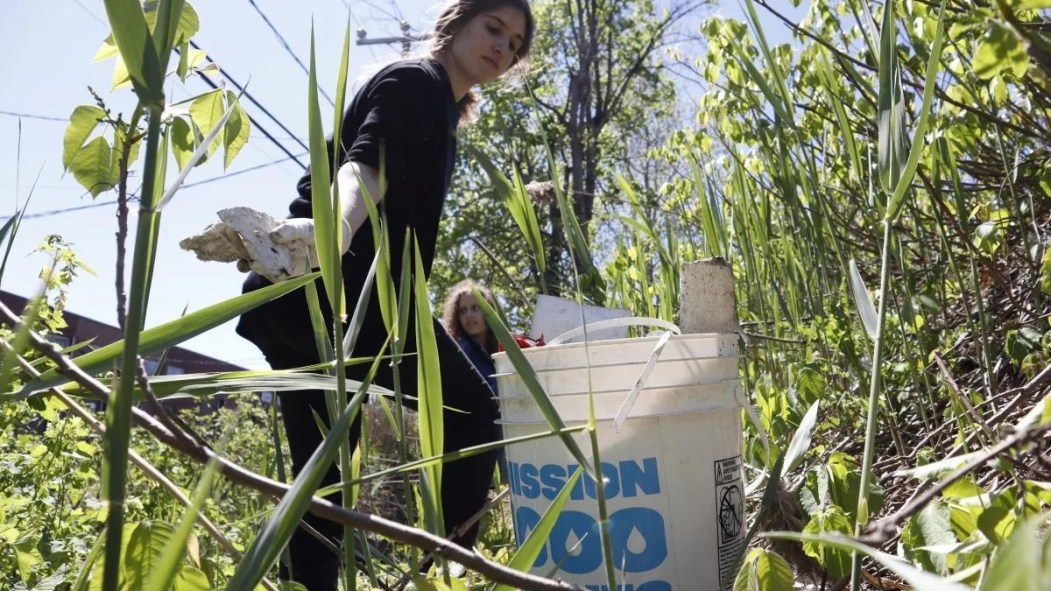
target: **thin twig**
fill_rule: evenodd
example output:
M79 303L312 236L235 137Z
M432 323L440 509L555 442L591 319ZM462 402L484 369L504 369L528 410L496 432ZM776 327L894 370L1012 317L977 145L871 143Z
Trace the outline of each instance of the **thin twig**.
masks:
M991 430L979 414L969 399L960 388L946 366L941 356L936 352L934 352L935 361L944 378L957 397L965 407L972 419L985 435L985 444L990 445L994 440L994 436Z
M878 547L885 543L897 528L907 519L925 507L946 488L964 476L980 467L1003 452L1037 438L1051 428L1051 422L1018 429L1010 436L985 451L978 457L955 471L921 494L916 495L898 511L871 524L859 539L864 542ZM1034 377L1024 388L1031 393L1043 383Z

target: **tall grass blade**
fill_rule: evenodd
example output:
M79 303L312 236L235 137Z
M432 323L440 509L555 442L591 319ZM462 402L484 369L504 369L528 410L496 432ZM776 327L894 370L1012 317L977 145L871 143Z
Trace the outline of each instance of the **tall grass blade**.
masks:
M887 306L890 299L889 290L889 281L892 238L892 224L884 222L880 287L880 297L872 359L870 389L867 410L865 437L856 513L855 534L860 534L862 528L868 523L869 517L868 501L871 484L873 456L875 447L885 335L884 330ZM851 585L852 591L858 591L860 587L860 554L852 552Z
M786 114L785 123L793 124L794 118L794 104L785 82L780 66L774 58L766 39L761 22L755 9L753 0L746 0L745 5L747 10L746 15L757 39L765 61L774 78L774 85L778 92L777 98L782 106L782 110Z
M763 534L763 537L804 542L812 542L846 551L865 555L873 559L881 565L898 576L913 588L928 591L974 591L971 587L942 578L937 575L923 571L894 556L879 551L845 536L835 535L820 535L801 534L793 532L772 532Z
M901 178L907 156L905 129L904 97L901 82L901 71L898 59L896 42L897 34L895 8L896 0L889 0L885 3L881 29L880 44L878 107L878 158L881 184L885 192L892 194Z
M355 345L362 326L364 322L366 311L371 297L371 293L377 270L381 254L377 251L366 277L365 282L350 319L343 343L343 348L344 356L353 351Z
M22 324L10 340L11 352L0 357L0 392L7 392L16 374L18 366L17 362L22 353L28 346L30 332L39 317L40 311L47 299L43 288L38 295L28 301L21 320Z
M439 463L447 463L513 445L547 438L584 432L589 428L583 424L559 430L546 431L464 448L439 455L412 460L386 469L373 472L356 478L350 483L357 485L395 475L407 473ZM336 491L341 484L337 484L318 490L317 494L322 497Z
M508 567L526 573L534 563L547 542L548 537L571 494L573 488L583 472L583 468L579 467L566 481L562 489L546 510L535 527L528 535L509 562ZM493 587L491 591L515 591L511 585L500 584Z
M160 66L160 60L148 26L142 4L137 0L103 0L113 37L139 99L143 103L160 107L163 102L163 80L164 72Z
M342 282L340 278L340 244L349 237L340 236L342 225L333 214L333 198L331 187L330 163L321 118L317 87L315 37L312 25L308 82L308 116L312 210L318 259L327 297L335 319L342 319L345 308ZM339 130L334 130L334 142L338 142Z
M138 333L136 345L143 353L171 347L218 326L266 302L286 294L316 279L318 274L314 273L296 278L221 302L189 314L178 319ZM74 364L87 373L101 371L128 348L127 340L122 340L82 355L73 360ZM25 385L17 394L20 398L64 383L68 380L52 368Z
M422 257L417 240L413 240L415 247L415 276L414 280L415 296L417 359L417 376L419 403L418 411L421 454L425 456L440 455L444 448L444 431L443 398L440 366L434 326L428 296ZM425 486L423 499L425 519L429 530L444 536L440 497L442 477L442 463L436 463L423 469Z
M345 445L350 426L357 414L366 394L366 388L364 383L343 411L332 424L321 446L317 448L278 505L267 522L256 536L228 583L227 591L250 591L254 590L287 543L307 510L312 497L329 467L337 457L341 446ZM380 361L376 357L367 376L366 383L371 382Z
M183 9L186 4L185 0L159 0L154 26L152 33L152 38L158 58L158 66L161 72L166 72L172 50L175 46Z
M834 86L832 71L823 54L816 58L817 70L833 108L845 145L851 168L856 178L863 178L866 172L862 165L860 154L854 137L854 133L839 93Z
M218 473L218 461L213 458L208 462L195 490L190 504L183 513L179 524L169 539L159 557L159 563L154 566L146 578L146 584L143 591L168 591L180 569L185 556L186 546L201 508L212 493L212 487Z
M537 266L538 275L540 279L542 293L547 293L546 278L546 261L541 229L532 202L524 184L517 165L514 170L514 188L507 202L509 209L529 247Z
M937 86L936 80L940 65L944 33L944 14L945 4L943 0L940 5L933 44L926 71L923 99L907 162L890 198L887 208L886 219L891 222L895 221L900 214L906 193L916 172L923 149L923 142L927 129L931 103Z
M499 315L480 293L475 292L475 297L483 311L486 321L505 350L510 361L551 428L557 431L564 431L566 426L540 384L535 371L523 354L512 336L500 319ZM567 433L560 435L560 438L577 461L583 466L588 467L589 474L593 474L592 463L587 458L572 436Z
M3 257L0 261L0 285L2 285L2 281L7 262L14 244L14 239L17 234L20 223L28 207L29 201L33 193L32 188L28 196L26 203L9 218L0 229L0 245L5 243ZM34 189L39 178L39 171L33 186Z
M164 153L158 154L161 135L161 111L158 105L151 105L149 111L142 193L144 200L137 227L130 281L129 307L124 329L124 344L121 350L120 379L117 389L113 391L108 402L106 420L109 427L104 442L102 497L108 512L106 517L107 537L104 553L103 591L116 591L119 584L119 573L123 541L125 501L130 437L132 396L135 386L138 354L146 313L147 302L159 235L159 213L153 212L159 187L163 186L166 157ZM145 52L153 55L152 48L148 47ZM136 4L135 11L141 14L141 8ZM164 94L158 90L162 103Z

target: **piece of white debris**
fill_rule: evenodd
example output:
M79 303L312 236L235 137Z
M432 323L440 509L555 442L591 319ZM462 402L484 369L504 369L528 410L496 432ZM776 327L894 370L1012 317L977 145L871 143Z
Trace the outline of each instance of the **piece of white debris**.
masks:
M280 222L267 214L247 207L234 207L217 211L221 222L209 225L202 233L183 239L178 245L185 250L194 252L198 259L204 261L237 262L238 269L243 272L253 270L275 283L309 272L307 244L301 241L276 245L270 238L270 233Z

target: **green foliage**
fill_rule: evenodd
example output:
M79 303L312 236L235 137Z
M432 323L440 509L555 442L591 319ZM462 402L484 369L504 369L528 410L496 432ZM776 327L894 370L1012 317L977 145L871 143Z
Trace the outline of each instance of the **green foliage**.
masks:
M676 317L681 263L704 256L723 256L733 265L743 347L742 381L770 438L769 453L748 425L744 463L775 474L763 512L798 506L757 524L782 523L797 531L806 561L787 551L754 548L745 556L734 589L787 589L816 567L832 578L851 577L851 554L869 556L911 586L936 590L1033 588L1047 579L1047 541L1039 538L1051 497L1029 442L958 480L902 521L893 557L845 538L909 500L912 486L930 486L1012 432L1041 426L1051 411L1025 383L1046 369L1051 357L1051 332L1043 315L1051 289L1047 228L1051 182L1046 153L1049 106L1043 48L1047 2L1020 0L944 12L922 2L884 2L878 35L868 2L837 0L812 4L791 44L771 45L758 11L774 4L746 2L747 24L711 17L700 26L708 49L692 64L704 85L690 129L671 122L674 88L648 47L665 22L649 1L589 4L602 28L594 39L609 60L584 69L573 7L552 1L536 4L542 30L527 79L534 101L513 90L487 88L478 124L463 133L471 154L450 198L433 288L437 291L468 274L493 286L513 323L527 318L537 292L572 293L647 316ZM339 455L341 469L356 476L340 440L368 385L349 402L339 375L233 375L154 380L159 396L195 387L206 404L217 390L296 384L335 389L340 413L326 446L278 507L221 479L197 497L201 508L248 557L237 562L194 527L185 509L133 470L99 489L104 443L116 450L107 460L106 477L128 466L120 451L137 449L186 491L197 483L201 467L140 432L127 433L129 403L142 393L125 365L111 411L111 433L105 441L46 394L0 406L0 588L25 589L68 586L78 579L98 588L136 587L151 571L166 570L180 588L254 587L271 569L316 484L318 467ZM106 0L113 32L96 58L115 58L114 86L132 85L141 103L128 121L113 117L101 100L73 109L62 147L63 164L91 194L117 189L144 151L145 208L135 260L129 340L79 357L80 365L99 372L140 350L173 345L297 284L216 305L179 321L146 330L143 320L161 209L167 147L183 174L223 149L227 167L251 131L234 93L214 91L166 106L162 89L170 51L178 47L177 77L212 68L187 42L200 26L195 11L180 0ZM392 429L367 428L361 463L384 476L428 472L424 484L404 479L393 503L409 522L437 528L433 509L416 518L416 498L435 508L440 461L410 462L418 452L400 408L388 413ZM246 402L233 411L181 417L211 442L225 439L230 460L271 477L281 464L268 413ZM430 315L425 284L394 286L385 246L376 266L384 317L402 342L411 305ZM506 516L491 526L481 553L524 569L532 562L530 543L512 559ZM624 90L616 103L584 105L569 83L571 70L596 72L595 83ZM0 370L11 391L35 392L66 381L37 360L46 377L30 382L9 356ZM55 238L45 247L56 259L46 276L61 288L83 265ZM440 448L440 399L425 387L424 456ZM416 571L419 555L397 549L391 565L370 563L393 578ZM58 330L63 299L40 300L37 327ZM322 242L336 245L330 222L339 205L330 197L317 212ZM538 385L530 390L554 430L562 421ZM184 539L187 553L158 570L160 549ZM104 529L106 497L126 513L120 528ZM509 329L488 309L487 317L514 359ZM311 96L312 144L319 149L322 129L315 96ZM434 386L433 351L422 349L422 382ZM588 460L567 431L558 433L583 465ZM330 258L324 265L329 299L337 282ZM526 190L534 181L553 181L552 194ZM373 211L376 244L386 244L379 213ZM586 276L577 286L570 271L575 264ZM17 336L5 331L4 340L24 349ZM452 580L457 590L484 582ZM589 114L574 125L567 112ZM446 584L419 578L419 588ZM168 523L184 524L176 540Z
M778 554L759 548L755 548L750 551L737 575L733 585L733 591L789 591L793 589L795 580L790 565Z
M120 575L118 590L129 591L144 589L151 574L165 557L164 552L175 529L170 524L154 521L146 521L138 523L130 523L124 527L120 567ZM172 591L208 591L210 584L204 573L196 566L187 561L183 563L177 572L171 586ZM102 564L100 560L96 565L88 587L90 591L102 590Z

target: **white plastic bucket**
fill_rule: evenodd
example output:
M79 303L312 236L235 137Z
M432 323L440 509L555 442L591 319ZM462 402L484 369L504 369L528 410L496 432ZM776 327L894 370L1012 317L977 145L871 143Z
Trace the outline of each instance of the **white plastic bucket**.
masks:
M740 455L742 447L741 415L737 400L737 337L733 335L683 335L670 338L623 425L616 431L613 420L652 354L657 338L611 340L522 350L560 416L570 426L585 423L588 413L588 371L583 360L591 361L591 380L610 527L618 591L713 591L730 588L733 563L745 538L744 487ZM551 574L591 590L608 588L598 528L599 515L594 482L586 473L577 483L531 572L541 575ZM558 438L552 437L508 446L507 457L516 540L521 545L579 464ZM504 435L511 438L550 430L504 353L495 355ZM586 454L591 447L586 433L573 435Z

